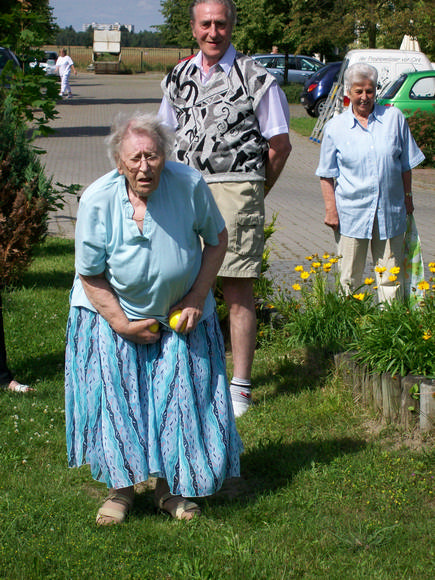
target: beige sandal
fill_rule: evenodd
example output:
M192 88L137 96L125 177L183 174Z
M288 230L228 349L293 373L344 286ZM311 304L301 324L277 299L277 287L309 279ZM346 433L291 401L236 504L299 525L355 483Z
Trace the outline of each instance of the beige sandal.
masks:
M113 489L105 499L102 507L98 511L96 519L96 524L100 526L107 526L121 523L125 520L126 516L133 504L133 497L129 498L124 494L120 493ZM122 505L122 509L117 510L112 507L104 507L107 501L111 501Z
M201 515L200 507L195 503L187 500L181 496L172 495L170 492L164 494L158 499L157 506L159 510L170 515L174 518L180 520L190 520ZM171 500L177 499L177 501L172 507L164 505Z

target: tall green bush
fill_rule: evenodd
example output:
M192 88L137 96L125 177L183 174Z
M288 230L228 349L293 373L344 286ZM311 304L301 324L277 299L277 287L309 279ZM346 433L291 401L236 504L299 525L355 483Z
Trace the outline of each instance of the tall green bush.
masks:
M26 136L27 127L11 101L6 98L0 106L0 289L15 281L30 262L33 246L44 238L47 232L49 212L63 206L63 197L66 192L75 192L76 186L66 187L59 184L53 185L52 179L47 177L37 152L29 142Z
M407 119L413 136L418 145L424 154L426 158L422 164L422 166L435 167L435 112L430 112L418 110Z

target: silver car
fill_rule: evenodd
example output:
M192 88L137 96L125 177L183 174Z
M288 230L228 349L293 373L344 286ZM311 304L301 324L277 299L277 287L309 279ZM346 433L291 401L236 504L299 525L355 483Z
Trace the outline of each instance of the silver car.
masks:
M301 55L288 55L288 66L287 83L291 82L303 84L307 79L325 64L312 57ZM279 54L260 54L252 56L254 60L264 66L277 80L278 84L283 84L284 79L285 59L285 55Z

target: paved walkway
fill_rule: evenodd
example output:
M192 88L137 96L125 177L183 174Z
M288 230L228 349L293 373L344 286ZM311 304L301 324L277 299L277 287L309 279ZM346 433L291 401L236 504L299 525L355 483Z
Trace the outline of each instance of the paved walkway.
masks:
M37 144L48 153L44 158L48 175L54 176L54 182L60 182L67 185L77 183L85 187L112 168L104 146L104 137L109 133L111 121L118 111L132 112L138 109L154 113L158 111L161 95L160 82L163 75L155 73L131 76L117 75L95 75L91 73L82 73L72 79L73 98L58 103L59 118L52 125L56 130L55 135L37 140ZM271 239L271 272L279 279L293 272L294 266L311 253L333 252L334 248L332 231L323 224L323 206L318 179L314 174L318 161L319 145L291 131L293 151L279 180L266 200L267 220L274 212L278 214L277 225L278 229ZM422 243L425 262L435 261L435 171L431 169L418 169L413 171L413 187L416 208L415 215ZM50 221L50 233L73 238L78 199L71 197L63 210L56 213ZM290 105L291 116L306 116L304 110L298 105Z

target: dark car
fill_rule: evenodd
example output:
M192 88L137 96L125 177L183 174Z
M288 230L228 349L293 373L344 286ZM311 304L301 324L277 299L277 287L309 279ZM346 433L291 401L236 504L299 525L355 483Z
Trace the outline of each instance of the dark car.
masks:
M10 62L14 68L20 68L20 64L18 59L16 56L10 49L6 48L0 47L0 75L7 63Z
M329 93L333 85L333 83L337 81L342 62L334 62L325 65L314 74L305 82L302 94L301 95L301 102L310 116L317 117L322 113L324 107Z
M30 68L34 68L38 66L43 69L46 74L51 75L56 75L56 64L58 57L58 53L54 51L45 50L43 58L39 62L36 60L30 62Z
M319 69L324 66L322 62L312 57L301 55L288 55L288 67L287 82L304 83L308 77L310 77ZM254 60L264 66L277 80L278 84L283 84L284 79L285 61L285 55L277 54L259 55L251 56Z

